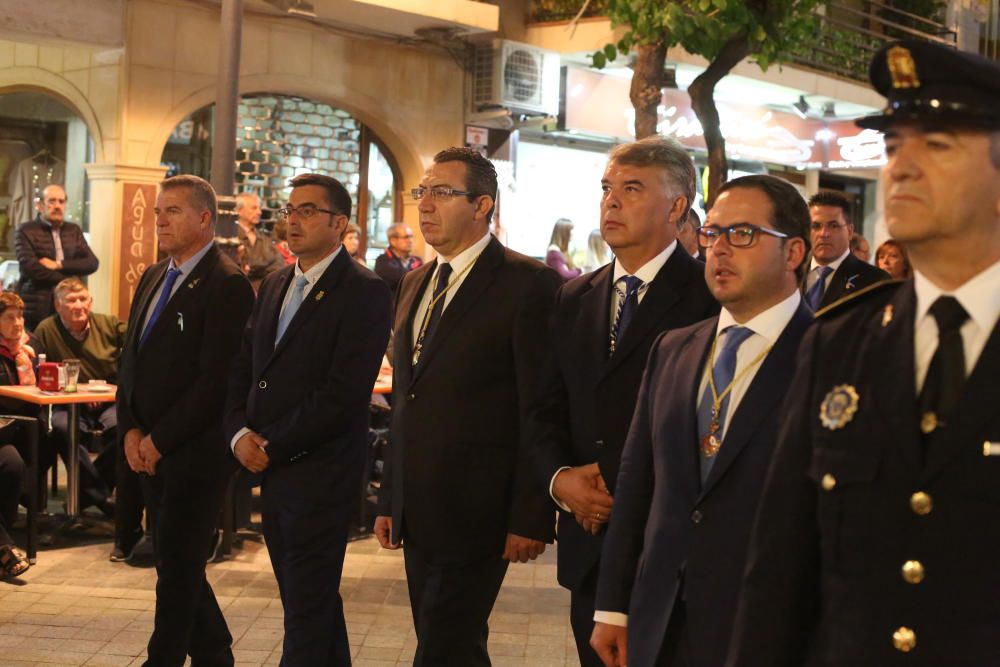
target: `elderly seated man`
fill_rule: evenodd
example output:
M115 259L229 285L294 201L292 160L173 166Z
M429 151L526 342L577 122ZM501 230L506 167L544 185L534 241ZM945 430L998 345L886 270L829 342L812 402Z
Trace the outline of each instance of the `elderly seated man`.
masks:
M117 363L124 340L127 325L115 316L92 312L92 299L86 286L78 278L66 278L54 288L56 313L42 321L34 332L51 361L80 360L80 384L92 380L117 381ZM81 452L81 506L94 505L106 513L114 515L116 526L116 546L111 555L111 561L128 560L144 534L141 527L142 501L137 475L126 464L117 442L117 414L114 402L85 405L79 412L79 431L100 433L105 447L93 464L85 452ZM53 412L51 442L64 458L68 448L68 411L62 407ZM107 501L109 490L117 487L117 503L113 509Z

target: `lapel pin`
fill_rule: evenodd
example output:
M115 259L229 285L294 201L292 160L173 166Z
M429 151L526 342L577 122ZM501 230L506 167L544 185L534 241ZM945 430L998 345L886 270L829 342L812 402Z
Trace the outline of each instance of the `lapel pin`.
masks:
M1000 456L1000 443L995 442L985 441L983 447L983 455L987 457L992 456Z
M887 304L883 312L882 323L881 323L883 328L888 326L888 324L892 321L893 317L893 308L892 304Z
M316 294L314 298L317 302L321 300L325 296L325 292L321 290Z
M188 283L188 289L192 289L200 282L201 278L195 278Z
M177 323L180 331L183 332L184 328L184 322L183 313L178 313L178 316Z
M937 429L940 424L934 411L928 411L922 414L920 425L920 429L922 433L926 435L931 433Z
M832 431L842 428L851 421L858 408L859 396L855 388L847 384L843 384L834 387L825 397L820 407L820 418L823 426Z
M847 280L845 284L845 289L852 289L855 287L854 282L859 276L861 274L857 274L850 276Z

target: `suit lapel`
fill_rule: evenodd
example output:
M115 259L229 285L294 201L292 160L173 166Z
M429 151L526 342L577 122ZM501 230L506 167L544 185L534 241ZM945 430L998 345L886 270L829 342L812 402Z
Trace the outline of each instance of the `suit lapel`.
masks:
M400 284L400 296L396 306L397 318L394 333L395 339L393 343L394 354L393 387L408 388L412 380L413 324L421 298L428 286L437 264L435 260L424 265L403 278L404 284Z
M204 278L219 261L219 250L213 244L168 300L163 311L153 325L143 349L148 348L153 340L161 337L174 328L183 331L183 319L172 317L171 314L180 311L200 294L204 288Z
M272 360L280 354L294 337L297 332L319 307L323 299L330 298L330 293L337 285L349 269L349 265L352 260L345 250L338 250L336 256L305 297L289 323L281 339L274 348L271 358ZM279 302L278 308L279 312L281 307ZM273 335L270 340L274 340Z
M669 312L680 299L689 279L683 262L696 262L686 254L679 244L650 284L622 340L618 342L615 353L610 359L606 367L606 374L622 363L647 336L650 332Z
M952 427L946 428L939 438L945 442L935 442L927 453L928 457L922 475L924 482L936 476L957 457L971 454L970 450L965 447L974 445L977 449L975 455L981 456L982 434L991 419L996 419L996 401L983 400L996 392L996 380L1000 373L1000 321L994 327L987 342L962 390Z
M820 304L820 308L831 304L858 288L858 283L861 278L861 272L858 265L862 262L849 253L834 274Z
M282 269L284 275L277 282L279 286L257 296L261 301L258 308L259 318L254 324L255 328L259 326L259 333L255 335L260 343L254 346L255 354L262 353L258 358L261 362L261 369L265 362L273 356L276 333L282 305L289 286L294 278L295 264Z
M719 481L760 427L761 423L778 409L794 374L798 347L801 337L813 320L813 315L803 301L781 334L754 377L731 420L724 437L723 444L703 486L701 496L707 494Z
M611 281L613 274L613 263L594 272L588 284L587 291L581 296L578 317L587 324L583 330L589 333L580 342L584 349L582 354L576 358L599 360L600 365L594 368L602 367L608 358L610 333Z
M137 346L144 327L146 314L150 307L152 298L156 291L159 284L161 283L169 265L169 260L150 267L150 279L143 294L139 295L139 300L138 309L133 320L130 324L129 330L130 338L130 345Z
M671 428L677 435L676 440L670 445L673 456L679 458L680 478L685 486L685 497L693 499L700 495L701 480L698 424L697 417L701 382L710 349L718 324L717 316L703 322L694 333L685 343L685 348L677 355L680 360L675 377L670 379L672 386L677 388L675 395L681 397L684 404L675 430Z
M480 303L480 296L493 282L495 272L503 265L505 249L496 238L492 238L463 281L442 314L436 330L427 348L423 350L421 362L414 372L413 381L417 380L433 359L438 350L442 348L446 339L454 333L465 314L474 306Z

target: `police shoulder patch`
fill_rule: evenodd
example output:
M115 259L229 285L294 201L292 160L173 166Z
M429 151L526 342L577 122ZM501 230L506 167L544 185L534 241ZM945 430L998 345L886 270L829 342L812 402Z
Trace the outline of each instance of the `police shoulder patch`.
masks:
M816 319L840 313L864 301L872 295L886 292L890 287L895 288L906 282L905 280L893 280L891 279L878 282L848 294L827 306L816 311L814 315Z

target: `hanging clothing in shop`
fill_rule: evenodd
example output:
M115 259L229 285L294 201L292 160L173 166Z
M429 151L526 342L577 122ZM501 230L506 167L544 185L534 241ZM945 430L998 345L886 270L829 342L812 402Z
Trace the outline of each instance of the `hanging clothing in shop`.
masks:
M9 211L10 224L15 225L30 220L35 216L35 205L43 189L51 184L65 185L65 162L45 152L21 161L12 171L10 184L11 200Z

